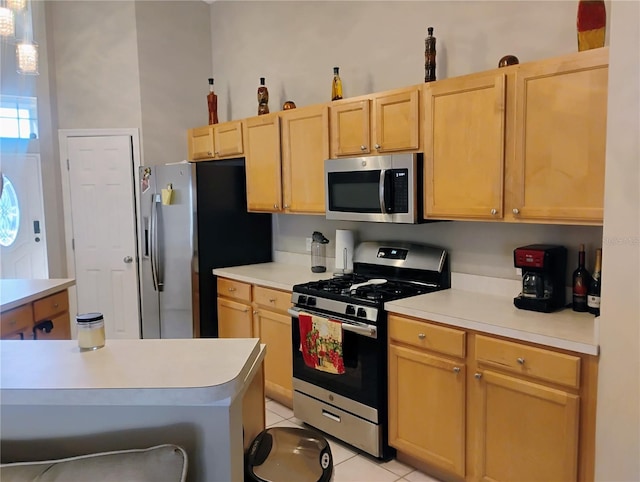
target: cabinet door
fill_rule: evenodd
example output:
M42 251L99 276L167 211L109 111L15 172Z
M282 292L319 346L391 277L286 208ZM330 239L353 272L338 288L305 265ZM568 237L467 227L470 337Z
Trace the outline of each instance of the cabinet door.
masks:
M32 304L30 303L19 307L2 312L0 316L0 337L3 339L31 339L32 334L31 330L33 325L33 311Z
M493 72L456 79L445 80L426 85L424 90L425 108L424 196L425 218L494 219L503 217L503 183L505 128L505 74Z
M189 159L193 160L210 159L214 158L214 143L213 130L211 126L207 126L203 127L198 127L189 130L189 143L188 148Z
M356 156L371 153L370 130L370 99L365 99L360 101L348 102L330 106L331 157Z
M428 463L464 478L465 471L465 364L391 344L389 348L389 444L397 449Z
M35 328L33 331L33 335L34 339L43 340L67 340L71 339L70 328L70 317L68 311L49 318L53 326L49 333L41 329L38 329L38 323L35 324Z
M213 126L214 140L214 144L215 148L214 153L216 158L221 158L237 156L241 156L243 153L242 121L233 121L215 125Z
M514 219L547 220L588 224L601 224L603 219L604 179L608 76L608 49L594 49L569 58L555 59L522 65L516 75L516 128L512 213Z
M284 210L295 213L310 213L325 214L324 162L329 156L328 127L328 107L323 105L286 111L282 116L282 161L284 200Z
M265 388L268 396L276 399L280 402L292 407L292 396L293 392L292 383L292 353L291 316L268 311L263 309L258 309L256 315L259 319L261 343L266 344L267 348L265 359Z
M419 92L417 86L397 93L376 96L373 100L374 105L373 128L375 136L373 148L379 153L398 151L418 150L420 146L420 125Z
M512 481L523 480L556 482L577 480L578 426L579 397L570 393L485 369L475 381L479 394L478 403L471 408L477 412L475 431L477 437L475 461L476 480L489 481Z
M248 211L273 212L281 211L282 198L281 181L281 159L280 126L278 114L269 114L247 119L245 123L245 141Z
M218 298L217 302L218 308L218 338L250 338L253 336L252 329L252 312L250 306L232 301Z

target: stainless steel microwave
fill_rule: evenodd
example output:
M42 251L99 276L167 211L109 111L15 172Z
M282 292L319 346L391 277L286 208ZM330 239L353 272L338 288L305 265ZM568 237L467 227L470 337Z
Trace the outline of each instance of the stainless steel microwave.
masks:
M413 224L421 222L422 170L422 155L410 153L351 158L331 159L325 160L325 183L326 219L337 220L401 223Z

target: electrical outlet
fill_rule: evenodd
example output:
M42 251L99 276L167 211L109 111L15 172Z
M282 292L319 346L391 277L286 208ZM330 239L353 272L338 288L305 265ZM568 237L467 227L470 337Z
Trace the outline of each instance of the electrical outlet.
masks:
M311 248L312 238L306 238L306 251L309 252L311 251Z

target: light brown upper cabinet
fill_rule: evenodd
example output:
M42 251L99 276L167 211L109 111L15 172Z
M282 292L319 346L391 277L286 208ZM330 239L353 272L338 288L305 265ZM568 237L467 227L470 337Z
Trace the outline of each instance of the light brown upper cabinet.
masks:
M383 92L367 96L333 102L330 106L330 142L332 158L366 155L402 151L418 151L421 147L420 124L420 85L411 87Z
M246 169L247 199L248 211L263 212L278 212L282 210L281 146L280 137L280 120L278 112L245 119L244 123L245 157Z
M603 212L608 63L608 48L602 48L431 83L424 86L425 164L424 208L425 218L437 219L500 220L512 222L602 225Z
M324 161L329 157L328 122L328 105L317 105L285 111L281 115L282 129L282 172L284 199L284 211L292 213L325 214Z
M510 220L539 222L554 221L566 224L602 224L603 214L608 71L608 48L601 48L557 58L520 65L516 73L515 96L516 106L513 154L508 154L511 161L507 171L507 209Z
M448 219L480 219L503 218L503 188L505 127L506 75L502 70L427 83L424 88L425 135L424 166L425 173L424 200L425 217Z
M188 138L188 151L189 159L195 161L202 160L221 159L242 156L244 152L243 148L242 121L232 121L223 123L189 129Z

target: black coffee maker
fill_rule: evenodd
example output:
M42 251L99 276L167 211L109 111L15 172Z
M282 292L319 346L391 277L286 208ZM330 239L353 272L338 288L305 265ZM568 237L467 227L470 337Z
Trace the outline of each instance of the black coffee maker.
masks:
M562 246L535 244L514 249L514 266L522 269L522 292L514 300L514 304L517 308L548 313L565 307L565 300L566 290L565 286L567 255L567 249Z

